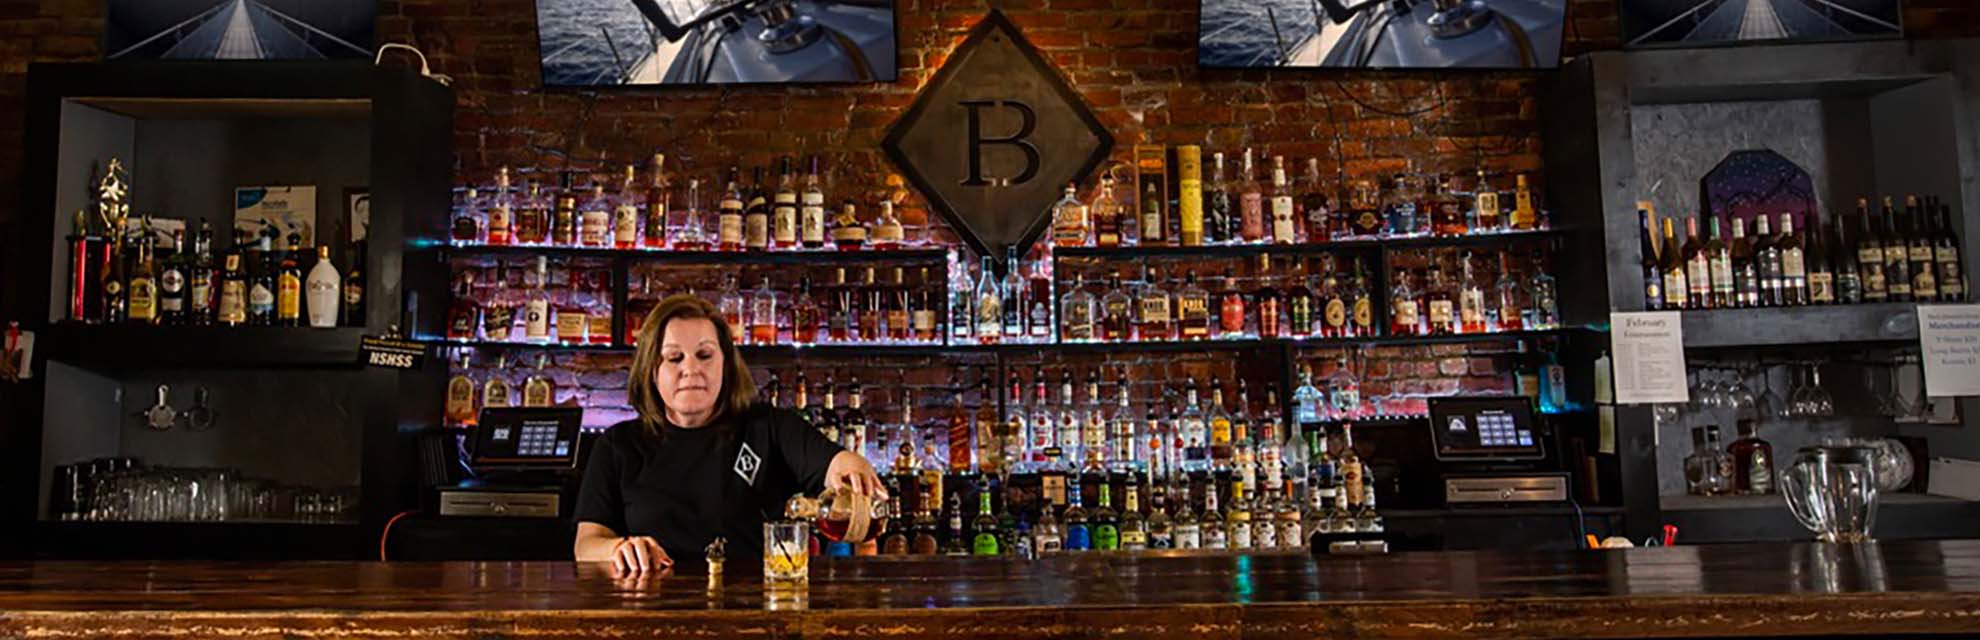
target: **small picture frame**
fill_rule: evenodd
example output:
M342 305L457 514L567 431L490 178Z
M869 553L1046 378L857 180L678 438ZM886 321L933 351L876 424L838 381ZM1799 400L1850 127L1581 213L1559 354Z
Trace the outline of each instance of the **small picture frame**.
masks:
M366 240L368 233L371 200L368 187L349 187L344 190L345 216L350 243L354 244Z

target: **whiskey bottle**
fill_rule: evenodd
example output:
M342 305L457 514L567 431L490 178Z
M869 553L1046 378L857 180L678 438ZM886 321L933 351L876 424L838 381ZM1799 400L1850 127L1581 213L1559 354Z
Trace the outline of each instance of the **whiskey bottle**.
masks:
M1443 236L1459 236L1467 234L1470 230L1466 215L1465 203L1460 199L1455 178L1438 181L1434 184L1427 205L1433 234ZM1475 207L1472 215L1478 215Z
M1390 293L1390 335L1395 336L1413 336L1422 334L1419 305L1415 291L1409 286L1409 273L1406 269L1398 268L1395 272L1395 284Z
M134 324L157 324L159 319L159 291L151 228L147 217L141 233L129 248L133 249L131 266L127 283L128 295L125 311L127 321Z
M1481 168L1477 173L1477 182L1474 188L1473 209L1479 232L1500 231L1502 215L1498 191L1488 183L1486 172ZM1645 207L1639 206L1640 212Z
M537 256L532 284L523 307L523 320L525 331L525 340L534 343L546 343L551 341L551 329L553 321L550 300L545 288L549 277L547 257Z
M1252 294L1252 303L1255 333L1260 338L1271 339L1285 337L1287 333L1281 320L1283 312L1283 303L1279 293L1272 283L1272 270L1269 256L1260 255L1257 275L1258 285Z
M778 188L766 204L767 210L767 242L770 249L785 250L798 248L798 196L795 189L796 181L790 156L779 158Z
M1234 201L1238 196L1232 192L1233 186L1225 178L1223 153L1213 153L1211 181L1204 195L1204 244L1221 244L1233 241L1237 238L1232 232L1236 227L1238 212Z
M1933 239L1929 230L1929 208L1921 209L1915 196L1907 196L1906 232L1909 261L1908 266L1912 280L1912 292L1915 299L1922 302L1938 301L1940 297Z
M220 284L220 290L216 312L217 321L220 325L232 327L242 326L248 322L248 277L241 264L242 255L237 252L229 252L225 259L225 268Z
M1649 201L1638 201L1637 206L1639 221L1639 264L1642 272L1645 301L1645 308L1649 310L1660 310L1664 308L1663 282L1664 278L1660 257L1657 252L1655 242L1655 223L1652 205Z
M777 343L779 309L778 296L770 287L769 277L762 277L759 287L751 293L749 301L748 328L748 339L750 344L768 345Z
M1363 263L1357 258L1354 264L1354 271L1349 283L1346 295L1350 309L1351 335L1359 337L1374 337L1379 334L1373 314L1372 296Z
M368 325L365 267L368 255L365 241L359 241L354 247L348 269L344 273L340 289L341 307L339 324L348 327L362 327Z
M941 283L932 281L928 267L921 267L920 272L919 303L914 306L911 315L912 332L914 339L922 343L933 344L939 341L937 318L938 314L936 305L933 301L933 289Z
M1811 210L1808 214L1808 228L1804 234L1806 245L1805 263L1807 274L1807 299L1810 304L1834 304L1836 300L1836 280L1830 254L1828 237L1823 228L1818 212Z
M1098 192L1086 208L1094 234L1094 245L1101 247L1116 247L1126 244L1124 229L1133 222L1123 210L1121 204L1114 194L1114 181L1110 175L1102 175Z
M1782 248L1777 244L1778 238L1770 233L1769 218L1764 213L1754 216L1755 226L1754 257L1759 284L1757 306L1782 306L1785 300L1783 282L1784 273Z
M770 249L770 210L769 195L766 191L763 180L763 167L753 167L753 183L745 201L743 223L743 246L746 251L764 251Z
M1211 323L1208 292L1197 285L1197 279L1195 270L1191 270L1186 273L1184 285L1177 293L1177 301L1181 338L1185 340L1205 340L1211 336Z
M1512 229L1520 231L1529 231L1539 228L1539 218L1538 211L1534 203L1526 174L1516 175L1515 206L1510 217L1510 225Z
M1135 305L1132 298L1122 285L1118 275L1109 276L1106 293L1100 301L1101 314L1099 339L1108 342L1121 342L1133 339Z
M309 272L306 284L306 296L309 326L317 328L331 328L336 326L341 306L342 279L330 259L328 245L319 245L316 262Z
M170 325L187 324L187 285L188 256L185 250L184 234L183 230L173 230L173 254L160 262L157 283L157 297L159 324Z
M1780 233L1775 245L1781 255L1780 299L1782 305L1795 306L1808 304L1808 281L1809 277L1804 240L1796 231L1793 222L1792 214L1783 212L1780 216Z
M1146 243L1151 246L1165 246L1170 244L1172 237L1168 229L1170 215L1167 209L1165 186L1165 159L1157 147L1152 157L1141 168L1144 172L1140 180L1140 189L1137 195L1131 185L1124 190L1136 198L1136 213L1140 218L1136 220L1137 234L1130 246Z
M1433 263L1428 270L1422 294L1423 306L1427 312L1428 335L1446 335L1456 333L1458 326L1458 316L1453 295L1439 265Z
M1088 342L1094 340L1096 323L1099 312L1097 303L1092 294L1085 290L1083 274L1076 274L1069 292L1061 298L1061 317L1060 334L1061 340L1068 342Z
M278 326L299 326L301 321L303 277L299 255L299 235L292 233L289 237L288 247L284 253L276 280L276 292L275 321Z
M1062 193L1062 197L1051 206L1052 233L1053 245L1061 247L1079 247L1091 245L1093 241L1090 235L1092 231L1089 219L1089 208L1078 200L1076 193L1076 184L1068 183ZM1114 240L1118 241L1117 231Z
M869 244L872 249L880 251L899 249L905 242L905 231L901 221L895 212L895 204L893 200L883 198L879 203L879 214L869 233Z
M1485 318L1485 295L1481 284L1474 275L1472 255L1467 251L1461 258L1461 274L1459 300L1459 315L1457 332L1469 334L1484 333L1487 329Z
M455 209L450 231L450 237L455 244L471 244L485 241L485 231L483 227L483 220L479 209L481 199L477 188L467 187Z
M1710 234L1703 247L1707 259L1710 276L1709 302L1708 306L1712 308L1732 308L1735 289L1730 251L1724 239L1719 216L1713 215L1708 218ZM1763 289L1767 288L1768 268L1764 260L1760 269ZM1778 254L1773 263L1774 282L1778 283ZM1764 230L1760 234L1766 236Z
M1285 309L1286 324L1285 328L1293 338L1305 338L1313 335L1315 322L1313 293L1310 287L1304 258L1293 258L1293 274L1284 293L1282 305Z
M1347 229L1344 219L1338 219L1334 216L1321 179L1317 158L1308 157L1306 161L1304 172L1301 179L1298 216L1304 227L1304 236L1307 242L1319 243L1346 237Z
M1173 549L1193 549L1204 548L1203 541L1204 529L1196 514L1195 509L1190 503L1186 480L1169 494L1176 507L1175 522L1173 526Z
M1238 280L1232 269L1227 268L1223 275L1223 290L1217 298L1217 320L1214 335L1219 338L1230 339L1240 339L1245 337L1248 317L1246 307L1246 294L1239 286Z
M643 207L643 247L647 249L665 249L669 238L668 229L669 202L668 189L663 168L665 158L664 154L655 154L651 160L650 179L644 196ZM535 200L534 193L531 201Z
M1297 221L1294 206L1294 196L1287 178L1283 156L1274 156L1270 194L1270 207L1271 241L1276 244L1292 244L1299 241L1298 230L1302 225Z
M1746 234L1744 220L1735 217L1732 221L1733 229L1733 240L1729 253L1732 264L1732 283L1734 287L1733 306L1746 308L1760 306L1761 298L1760 289L1761 281L1759 260L1757 260L1753 241Z
M1494 301L1488 319L1489 330L1504 332L1526 330L1526 320L1529 314L1527 310L1526 289L1521 283L1512 267L1510 252L1499 252L1498 279L1494 287Z
M1322 257L1323 273L1316 295L1321 314L1321 336L1328 338L1343 338L1349 336L1349 309L1345 291L1339 279L1333 254L1327 254Z
M1151 507L1146 519L1147 549L1162 550L1177 548L1177 536L1162 489L1161 480L1155 479L1154 491L1151 495ZM1130 484L1129 501L1134 501L1134 485Z
M1662 219L1661 269L1664 279L1663 291L1665 298L1664 309L1684 309L1689 301L1689 269L1674 233L1674 221L1670 218Z
M512 391L509 379L507 354L499 356L495 367L488 373L488 377L484 382L482 393L482 408L499 408L515 406L512 396Z
M526 379L522 397L522 407L552 407L554 395L554 384L545 370L547 363L547 354L539 354L534 364L533 373Z
M1561 327L1561 317L1557 282L1544 263L1542 254L1537 249L1530 260L1532 274L1528 280L1528 291L1526 297L1525 313L1529 314L1524 320L1523 325L1528 330L1552 330Z
M1252 149L1246 148L1243 155L1242 170L1238 181L1242 190L1239 195L1240 211L1238 226L1231 235L1231 241L1250 244L1264 241L1266 232L1264 189L1262 182L1258 177L1254 166Z
M975 312L975 336L980 344L995 344L1000 342L1004 326L1003 295L995 278L993 258L987 255L982 257L980 275L975 287L973 308Z
M475 389L470 374L470 363L468 353L462 352L456 370L448 383L444 414L447 424L454 426L467 426L476 422Z
M547 242L551 225L551 212L552 204L537 182L531 180L527 186L525 198L517 203L512 233L516 244L539 245ZM664 235L659 236L664 240Z
M1866 198L1859 198L1857 202L1856 226L1854 244L1856 270L1860 273L1862 302L1873 303L1883 302L1889 299L1886 275L1884 271L1884 252L1873 229Z
M1381 191L1373 181L1359 180L1354 183L1348 205L1343 209L1352 221L1352 236L1371 238L1382 234L1385 221L1381 212Z
M740 171L738 167L730 166L728 173L726 187L718 202L717 213L717 245L719 251L740 251L744 248L743 239L745 209L745 196L742 191Z
M1687 238L1682 250L1686 271L1686 277L1689 288L1686 308L1702 309L1713 308L1712 301L1714 282L1711 272L1710 252L1706 250L1706 243L1699 238L1697 220L1694 216L1686 218Z
M610 200L612 206L610 231L612 247L625 251L639 246L639 234L641 218L636 189L637 173L636 167L628 164L625 168L623 179L617 191Z
M912 314L910 289L905 281L904 268L898 266L893 269L893 281L890 287L883 289L875 288L870 290L870 295L880 298L883 314L884 334L887 339L899 343L911 340L914 333L910 318Z
M1886 196L1883 201L1881 237L1879 243L1883 250L1884 282L1889 302L1909 302L1914 299L1910 269L1908 242L1896 224L1897 213L1893 206L1892 197Z
M1175 323L1172 313L1171 298L1168 292L1160 286L1160 277L1151 268L1143 266L1142 283L1136 294L1135 308L1137 309L1136 338L1141 341L1165 341L1174 339L1174 327Z
M496 191L487 203L489 207L486 213L487 225L487 243L491 245L507 245L513 242L512 230L513 197L508 166L498 169Z
M1938 270L1938 284L1941 302L1965 302L1969 290L1962 266L1959 240L1954 229L1951 205L1942 205L1938 231L1934 237L1934 255Z
M1736 491L1743 494L1770 494L1774 492L1774 459L1771 444L1758 436L1755 422L1748 420L1739 420L1737 426L1739 437L1727 447L1735 466L1733 477Z
M566 172L562 177L561 184L556 201L557 205L553 213L550 230L550 244L559 247L572 247L577 245L578 235L578 218L576 194L572 175Z
M855 202L849 199L842 202L838 214L832 219L832 226L829 232L834 248L840 251L858 251L864 249L869 237L869 230L862 224L857 215L857 207Z
M811 156L800 199L799 220L798 219L800 243L805 249L814 250L826 248L827 232L827 219L825 199L820 176L820 159L816 156Z
M1205 243L1206 217L1205 205L1208 198L1204 191L1201 176L1201 148L1194 145L1183 145L1176 149L1179 196L1178 201L1178 238L1182 246L1198 246Z

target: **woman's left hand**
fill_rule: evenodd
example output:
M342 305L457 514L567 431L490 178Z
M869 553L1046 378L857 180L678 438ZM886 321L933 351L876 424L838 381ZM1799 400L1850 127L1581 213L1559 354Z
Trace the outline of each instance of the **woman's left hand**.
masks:
M844 488L860 494L883 500L889 497L875 470L866 459L849 451L841 451L832 458L826 471L825 482L827 488Z

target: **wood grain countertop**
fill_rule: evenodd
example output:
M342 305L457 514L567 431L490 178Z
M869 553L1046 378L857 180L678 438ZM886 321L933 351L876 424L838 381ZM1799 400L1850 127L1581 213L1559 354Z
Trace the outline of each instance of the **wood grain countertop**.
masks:
M1566 552L1438 552L1359 557L1183 552L1065 555L1029 562L993 558L819 558L812 565L810 587L801 601L766 600L757 559L733 559L720 589L710 592L706 575L664 575L641 580L614 579L602 566L571 563L390 563L0 562L0 638L251 638L382 637L429 638L621 638L626 637L803 638L1221 638L1658 637L1764 635L1980 634L1980 540L1890 542L1855 546L1813 544L1733 545Z

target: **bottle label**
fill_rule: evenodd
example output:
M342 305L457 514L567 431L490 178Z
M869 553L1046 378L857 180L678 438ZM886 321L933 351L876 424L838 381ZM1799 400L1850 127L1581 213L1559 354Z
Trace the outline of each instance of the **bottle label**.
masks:
M1699 256L1692 259L1687 263L1687 278L1690 294L1702 297L1711 294L1713 281L1711 263L1701 251Z
M1280 523L1278 528L1279 540L1278 547L1283 548L1302 548L1306 546L1307 542L1303 526L1296 520L1290 520Z
M1143 298L1140 302L1141 318L1142 323L1166 323L1170 320L1169 309L1169 298L1165 295L1157 295Z
M763 248L768 246L769 231L768 226L768 221L763 215L747 215L745 219L745 227L743 233L743 241L745 246L753 248Z
M1677 307L1684 305L1688 289L1685 271L1681 269L1673 269L1664 274L1663 290L1666 306Z
M191 301L191 308L196 311L204 311L210 308L212 304L212 284L211 277L203 272L196 272L193 278L190 291Z
M1917 270L1913 273L1911 291L1921 299L1930 298L1936 298L1938 294L1938 289L1935 276L1932 269L1926 268Z
M1066 528L1064 543L1064 550L1087 550L1092 548L1091 533L1085 525L1071 525Z
M739 213L724 212L718 217L718 241L725 245L736 245L741 243L743 238L743 216Z
M1373 328L1372 305L1369 299L1364 297L1356 300L1353 306L1353 316L1355 324L1360 328L1365 329Z
M258 281L250 291L248 297L248 309L251 314L267 314L273 312L275 304L275 293Z
M1202 548L1213 549L1227 549L1227 532L1217 523L1207 523L1202 526L1202 530L1200 535Z
M1911 262L1918 263L1930 263L1935 260L1934 251L1932 247L1924 245L1913 245L1908 250L1908 257Z
M1483 321L1483 295L1482 290L1467 290L1461 295L1460 320L1464 325L1481 325Z
M276 315L280 318L296 318L300 316L300 305L301 283L297 276L289 273L283 273L278 279L276 301Z
M491 235L500 234L505 234L509 231L510 225L511 208L507 206L497 206L489 209L487 214Z
M1339 298L1332 298L1327 300L1324 309L1324 321L1328 327L1337 329L1345 326L1347 319L1347 311L1345 301Z
M1273 227L1273 238L1276 243L1292 243L1296 241L1294 209L1293 199L1289 196L1274 197L1272 205Z
M1151 532L1147 536L1147 547L1151 549L1163 550L1176 548L1176 539L1173 533Z
M1948 247L1939 247L1936 251L1936 255L1939 272L1938 286L1942 297L1956 301L1962 299L1966 293L1957 249Z
M535 380L526 385L523 400L523 407L547 407L552 405L552 385L546 380Z
M1117 550L1121 547L1122 539L1119 531L1116 526L1103 523L1093 528L1093 548L1097 550Z
M1227 536L1231 548L1236 549L1246 549L1252 547L1252 535L1251 528L1242 522L1233 523L1233 525Z
M1806 276L1806 269L1803 250L1798 248L1790 248L1781 252L1782 274L1788 278L1801 278Z
M621 205L616 210L613 229L615 242L621 246L632 246L638 241L638 229L639 213L637 208L631 205Z
M1810 300L1817 303L1834 302L1833 276L1830 272L1818 271L1807 276L1807 280Z
M585 339L589 324L586 315L572 310L565 310L556 314L555 322L557 334L561 340L566 342L581 341Z
M825 211L822 205L822 196L806 195L805 204L801 210L802 215L800 232L802 242L808 245L823 244L826 234Z
M150 278L133 278L130 284L130 293L127 311L129 319L138 320L149 320L156 317L156 308L157 293L156 286Z
M586 246L604 246L607 242L607 234L609 230L608 213L602 211L587 211L582 214L579 232L579 244Z
M547 301L541 300L532 300L525 306L525 334L527 338L534 340L548 339L549 335L549 310Z
M1148 548L1150 544L1149 533L1130 526L1120 529L1118 535L1120 548L1131 550Z
M224 323L237 324L245 321L246 315L245 284L240 281L228 281L222 284L217 313L219 320Z
M1176 526L1174 537L1174 549L1195 549L1202 548L1201 532L1198 525L1190 524Z
M772 240L779 245L788 245L797 242L797 210L793 196L791 201L785 201L789 194L778 194L778 205L772 210L771 234Z
M1430 305L1429 321L1433 327L1446 327L1451 323L1453 312L1452 303L1448 300L1433 300Z
M977 334L985 339L997 337L1002 331L1002 306L1001 299L994 295L984 295L979 297L976 306Z
M1403 300L1395 303L1395 322L1401 326L1413 328L1419 323L1419 313L1418 304L1413 300Z
M996 535L991 532L983 532L975 534L972 545L972 551L973 555L994 556L999 554L1000 543Z

